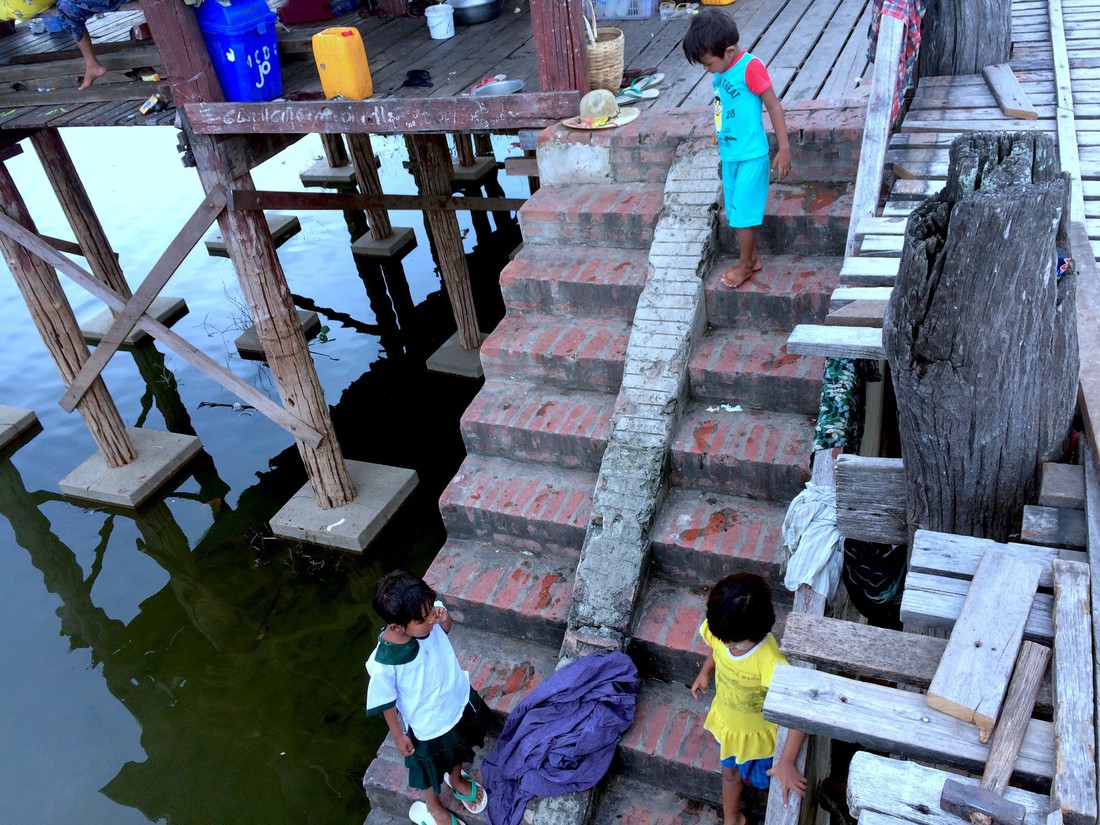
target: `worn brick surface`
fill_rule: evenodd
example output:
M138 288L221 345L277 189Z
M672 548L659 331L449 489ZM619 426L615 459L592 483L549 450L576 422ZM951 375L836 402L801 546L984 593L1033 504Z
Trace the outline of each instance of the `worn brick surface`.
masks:
M440 510L450 536L481 539L512 548L536 552L544 548L562 552L579 553L590 512L595 473L536 465L499 458L469 455L440 498Z
M450 539L438 554L425 575L425 580L439 593L455 620L472 627L489 627L514 639L523 639L554 647L560 646L564 630L576 563L574 558L550 552L519 551L479 541Z
M654 227L663 202L663 183L624 183L620 184L587 184L558 187L543 187L525 203L518 214L525 243L533 246L569 244L597 247L647 248L652 239Z
M554 246L530 246L509 263L501 273L500 284L509 312L515 311L596 314L630 319L649 272L648 257L644 250L632 249L604 248L594 251L588 247Z
M653 784L620 778L611 781L601 799L593 822L602 825L617 823L624 825L719 825L722 821L721 811L715 806L687 799L674 787L668 788Z
M761 332L752 328L715 329L698 346L692 358L690 369L693 397L711 404L727 403L752 408L817 415L824 364L824 358L792 355L786 349L787 332Z
M613 392L617 390L621 381L630 328L627 320L612 318L563 317L532 313L505 316L494 331L481 345L481 359L487 380L515 378L534 382L543 381L565 387L576 387Z
M768 255L763 258L763 269L737 289L722 287L719 281L724 272L737 264L737 259L727 256L716 261L707 279L706 298L708 322L716 326L751 327L788 333L799 323L821 323L829 311L829 295L839 284L839 271L844 259L837 257L786 255Z
M682 486L695 486L729 494L786 502L795 496L809 477L809 461L812 450L813 418L793 414L745 409L741 412L707 412L702 402L693 402L685 414L672 446L672 482Z
M664 578L690 585L712 583L733 572L747 571L762 575L774 585L780 584L780 571L775 562L782 539L781 527L787 504L725 495L696 489L673 488L669 493L653 530L653 559L656 573Z
M539 463L556 464L564 467L597 470L610 432L614 396L610 394L553 388L538 384L496 379L487 382L464 413L461 422L463 438L468 452L483 455L506 457Z
M836 182L805 182L798 184L784 183L772 184L762 226L757 230L757 241L762 255L782 254L843 256L852 205L852 184ZM734 253L737 248L735 233L728 225L723 211L719 219L719 239L723 250Z

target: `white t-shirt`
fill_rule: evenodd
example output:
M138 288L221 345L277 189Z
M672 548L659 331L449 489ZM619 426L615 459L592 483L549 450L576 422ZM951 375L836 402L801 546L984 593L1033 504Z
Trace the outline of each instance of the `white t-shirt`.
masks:
M458 723L469 700L470 684L469 674L462 670L447 634L437 623L425 640L413 639L406 644L395 644L379 639L378 645L367 660L366 667L369 678L367 692L367 715L377 714L395 706L408 726L419 741L433 739L447 732Z

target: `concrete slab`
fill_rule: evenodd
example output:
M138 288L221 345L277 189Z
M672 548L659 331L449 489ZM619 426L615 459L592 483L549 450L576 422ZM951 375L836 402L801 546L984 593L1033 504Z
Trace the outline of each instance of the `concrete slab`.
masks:
M300 232L301 228L299 219L295 216L277 213L264 214L276 249L287 240ZM229 257L228 249L219 228L204 240L206 247L210 256Z
M251 360L265 360L266 356L254 326L249 326L242 334L235 339L235 346L239 354L243 358ZM301 310L296 310L307 341L317 335L321 328L321 322L316 312Z
M406 227L392 227L393 233L387 238L380 241L375 241L368 232L353 243L351 248L354 256L372 259L401 259L417 246L417 242L414 229Z
M39 424L35 411L0 405L0 451L5 449L16 442L31 430Z
M194 436L130 427L127 431L138 454L134 462L119 468L108 468L98 452L60 481L60 489L66 496L128 508L137 508L151 496L201 450L200 440Z
M189 312L185 299L181 297L161 296L153 300L147 314L166 326L170 327ZM81 333L86 343L96 345L103 339L114 320L114 316L109 309L105 309L80 325ZM120 349L130 349L138 343L150 340L150 336L137 326L127 335Z
M277 537L361 553L393 516L416 487L418 479L415 470L347 460L347 467L357 490L357 496L350 504L323 511L317 504L311 483L307 482L269 522Z
M456 163L454 167L454 181L463 185L470 185L479 183L498 167L496 158L480 157L475 159L474 165L468 166L462 166Z
M460 345L457 331L434 353L429 357L426 363L428 371L461 377L478 379L484 376L479 349L467 350ZM484 333L480 338L483 342L485 337Z
M326 160L322 158L306 170L300 173L300 180L304 187L326 188L342 190L353 189L356 185L356 181L354 168L351 164L341 167L331 167Z

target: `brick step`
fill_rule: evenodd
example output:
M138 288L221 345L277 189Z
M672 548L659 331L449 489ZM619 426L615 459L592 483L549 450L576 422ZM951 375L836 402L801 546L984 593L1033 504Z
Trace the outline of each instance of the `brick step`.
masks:
M789 332L763 332L747 326L739 328L715 329L699 342L691 359L689 370L693 398L711 405L723 403L751 408L815 415L818 409L825 361L820 357L791 355L786 348Z
M694 680L709 649L697 633L704 618L707 594L717 578L693 587L659 578L652 578L649 583L634 628L629 650L631 656L645 677L689 687ZM780 585L771 587L777 620L772 632L777 638L781 638L786 616L790 611L793 596Z
M707 412L705 402L690 402L671 446L671 483L676 486L695 487L717 492L779 502L785 506L802 488L809 475L809 464L812 448L814 419L804 415L744 408L741 412Z
M828 313L830 293L839 285L839 272L843 261L841 257L789 255L763 256L763 268L739 288L729 289L720 285L721 274L737 263L737 257L723 256L717 260L707 279L706 292L707 320L713 326L751 327L777 331L788 332L800 323L821 323Z
M762 225L757 232L757 242L762 255L777 254L843 256L852 206L852 183L806 181L795 183L772 183ZM719 242L723 250L733 253L737 248L735 231L729 227L723 209L719 219Z
M664 181L657 183L609 183L562 186L543 186L520 209L519 218L525 245L568 245L648 249L664 198Z
M589 247L555 246L532 246L524 248L523 252L504 268L500 277L502 293L509 312L554 312L558 314L588 313L631 319L649 270L648 253L645 249L608 248L595 255Z
M451 539L442 548L427 571L425 579L439 594L456 620L473 627L491 627L496 632L517 640L522 639L558 649L562 642L575 574L576 560L547 552L515 551L483 542Z
M667 495L652 531L652 556L655 573L663 578L688 585L710 584L733 572L745 571L761 575L775 588L782 586L781 572L776 558L782 543L782 523L786 513L786 504L732 496L691 488L673 487Z
M518 551L540 552L548 549L577 559L591 512L591 498L596 479L594 472L528 464L501 458L468 455L440 499L440 510L450 538L482 539Z
M599 803L592 823L621 823L625 825L719 825L723 821L720 808L704 803L688 799L670 789L622 776L611 779Z
M615 395L555 388L518 381L494 379L486 382L461 418L462 434L468 453L598 471L610 431L611 418Z
M517 378L523 380L616 393L621 382L631 323L624 319L571 316L564 318L539 313L506 315L483 343L481 349L481 359L487 380Z

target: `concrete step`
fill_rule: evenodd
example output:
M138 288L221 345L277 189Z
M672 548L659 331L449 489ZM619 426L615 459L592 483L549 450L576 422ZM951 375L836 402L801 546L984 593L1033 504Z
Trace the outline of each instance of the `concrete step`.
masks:
M738 405L749 408L815 415L819 406L825 359L820 357L791 355L786 348L789 332L763 332L750 327L714 330L700 341L693 354L689 368L692 397L709 405L721 404Z
M615 397L611 394L562 389L515 380L491 379L485 384L463 414L460 423L467 452L572 468L598 470L610 431L611 418Z
M768 201L762 226L757 230L757 242L762 255L814 255L843 256L852 205L852 183L809 182L775 183L770 186ZM737 249L735 233L728 225L723 210L719 220L719 240L722 249L732 253Z
M652 530L653 545L652 556L655 573L663 578L688 585L709 585L734 572L751 572L763 576L775 588L782 584L776 557L782 542L782 523L786 513L786 503L762 501L691 488L671 488Z
M621 382L631 323L625 319L572 316L563 318L537 313L526 314L507 314L481 345L481 359L487 380L516 378L527 381L616 393Z
M504 268L500 277L500 285L509 312L554 312L558 314L597 314L607 317L631 318L649 272L648 253L646 249L607 248L594 255L589 247L560 246L526 246L523 252Z
M599 803L594 817L591 821L600 825L618 823L625 825L720 825L722 818L720 807L688 799L673 789L617 775L609 784Z
M741 412L707 411L705 402L690 402L671 446L671 480L673 485L779 502L785 506L802 488L808 477L815 419L809 416L744 408Z
M440 510L450 537L484 540L519 551L541 552L547 550L578 558L591 510L591 498L596 479L596 472L570 470L492 457L468 455L440 499Z
M822 323L828 313L830 293L839 285L839 272L844 259L839 257L791 255L780 254L763 256L763 269L740 287L732 289L721 286L720 279L727 269L737 264L737 258L726 255L717 260L707 279L706 294L707 318L712 327L742 327L751 326L757 329L788 332L800 323Z
M559 648L563 638L576 568L575 559L548 552L516 551L484 542L452 539L446 542L425 574L425 580L437 591L456 621L472 627L488 627L513 639Z
M543 186L520 209L519 218L525 245L569 245L585 247L613 247L647 249L651 243L658 215L663 205L664 181L657 183L615 183L562 186Z

